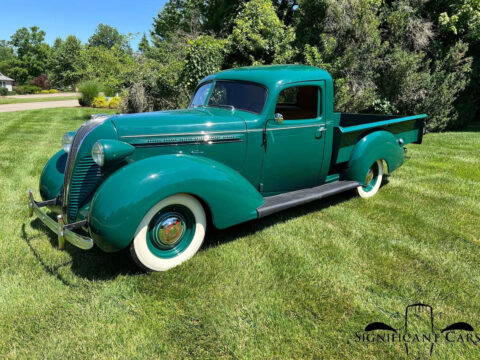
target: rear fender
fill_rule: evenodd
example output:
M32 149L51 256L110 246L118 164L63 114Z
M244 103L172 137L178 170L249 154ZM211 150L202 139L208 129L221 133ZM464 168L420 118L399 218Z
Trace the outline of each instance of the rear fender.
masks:
M389 172L393 171L403 164L404 160L404 152L402 147L397 139L391 132L381 130L373 132L365 136L358 141L353 150L346 169L345 174L345 179L356 181L365 186L365 181L368 170L373 165L376 160L382 159L387 163Z
M97 245L105 251L115 251L123 249L129 245L134 236L138 226L145 215L153 206L166 197L180 193L187 193L198 197L209 207L214 225L218 228L224 228L253 219L257 218L256 209L264 203L263 196L243 177L232 169L218 162L207 158L185 155L162 155L134 162L122 168L109 177L97 190L92 200L88 220L91 235Z

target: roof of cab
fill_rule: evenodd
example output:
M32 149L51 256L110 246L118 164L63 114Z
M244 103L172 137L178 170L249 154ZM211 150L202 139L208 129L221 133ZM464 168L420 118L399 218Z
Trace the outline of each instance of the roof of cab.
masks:
M303 81L328 80L331 81L332 79L330 75L327 71L316 67L304 65L270 65L266 66L261 66L243 67L226 70L206 77L199 82L202 83L214 80L236 80L249 81L263 84L270 88L273 87L288 83Z

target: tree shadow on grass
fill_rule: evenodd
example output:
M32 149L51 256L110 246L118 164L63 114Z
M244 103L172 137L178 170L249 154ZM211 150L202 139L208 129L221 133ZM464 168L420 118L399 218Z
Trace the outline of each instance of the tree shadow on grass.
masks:
M479 122L471 123L467 128L459 130L461 132L480 132L480 120Z
M114 253L105 253L95 246L87 251L79 249L66 242L65 249L72 259L59 265L48 265L32 244L32 240L41 238L37 236L30 236L26 233L25 224L22 224L22 237L37 260L48 273L56 278L67 286L74 286L58 272L62 267L70 266L72 273L78 277L85 280L105 281L112 280L121 275L137 275L143 273L132 261L127 250ZM217 229L210 225L201 251L234 241L239 238L250 235L281 222L306 215L312 212L316 212L349 200L354 196L353 190L337 195L283 211L258 220L254 220L222 230ZM37 218L30 222L31 227L44 233L53 248L58 247L58 237Z

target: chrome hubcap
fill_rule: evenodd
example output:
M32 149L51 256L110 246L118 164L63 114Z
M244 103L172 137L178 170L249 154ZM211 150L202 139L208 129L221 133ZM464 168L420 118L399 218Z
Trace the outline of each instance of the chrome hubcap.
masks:
M173 247L179 243L185 233L186 229L186 222L182 215L178 213L166 213L158 222L153 231L154 241L161 245L169 247Z

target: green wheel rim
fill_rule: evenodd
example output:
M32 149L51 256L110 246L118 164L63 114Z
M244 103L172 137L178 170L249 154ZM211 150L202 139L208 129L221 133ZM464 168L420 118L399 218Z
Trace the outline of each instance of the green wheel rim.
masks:
M365 192L370 192L374 188L377 183L379 174L379 169L378 162L375 162L370 168L367 173L365 183L366 184L362 187Z
M147 233L147 244L151 252L157 257L165 259L172 258L177 256L188 248L195 234L195 226L196 222L193 214L190 209L182 205L172 205L162 209L153 217L148 226Z

